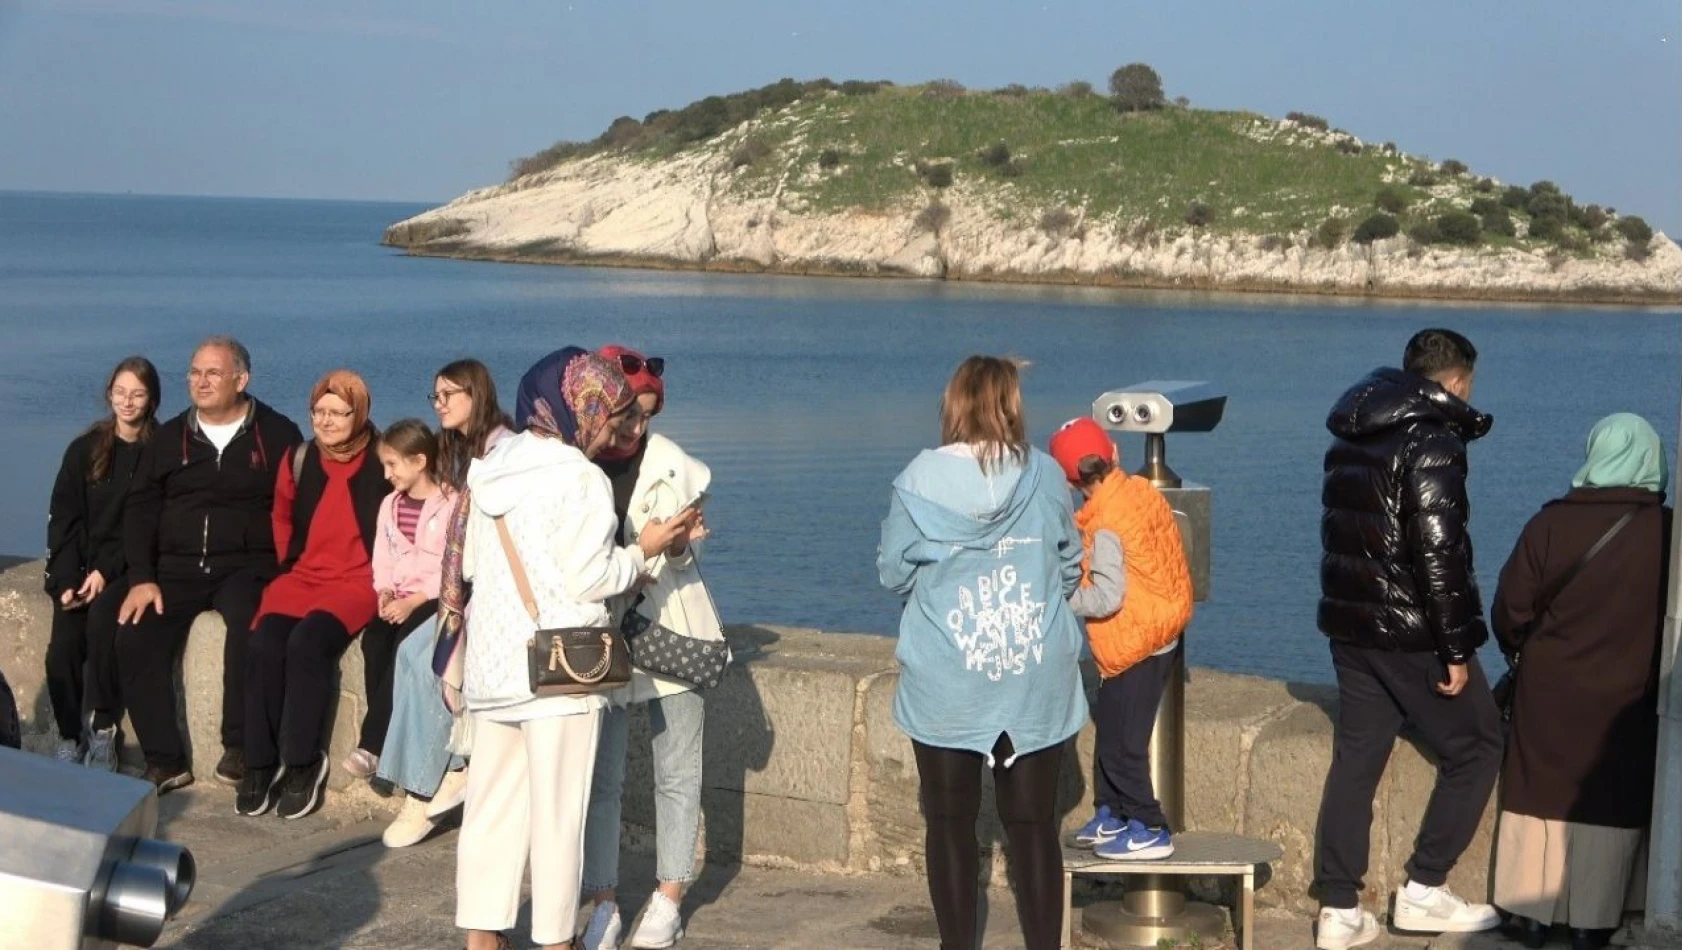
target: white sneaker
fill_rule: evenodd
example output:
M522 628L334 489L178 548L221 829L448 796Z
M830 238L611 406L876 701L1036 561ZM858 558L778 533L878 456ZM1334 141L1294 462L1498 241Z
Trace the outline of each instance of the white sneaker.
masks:
M60 739L55 744L52 755L55 760L66 764L81 764L83 757L83 751L80 745L76 740Z
M1346 950L1373 942L1382 934L1377 919L1372 913L1364 910L1360 910L1358 922L1352 922L1336 908L1324 907L1319 913L1315 946L1320 950Z
M425 814L428 818L437 819L464 803L467 789L467 774L466 769L447 771L437 792L426 806Z
M119 751L121 739L117 726L111 726L104 729L90 730L89 741L84 760L84 764L92 768L110 771L117 771L119 766Z
M680 910L677 904L657 889L642 914L641 921L632 939L632 947L638 950L663 950L672 946L681 938L683 931Z
M595 904L580 943L581 950L615 950L619 943L622 927L621 917L616 902L601 902Z
M412 796L406 796L404 804L398 816L382 835L382 840L387 847L394 849L408 847L420 842L434 829L436 822L427 816L427 801Z
M1396 892L1392 923L1396 930L1411 932L1438 933L1469 933L1491 930L1500 925L1500 917L1494 907L1488 904L1471 904L1456 895L1446 887L1430 888L1426 897L1416 899L1408 895L1408 888L1404 886Z

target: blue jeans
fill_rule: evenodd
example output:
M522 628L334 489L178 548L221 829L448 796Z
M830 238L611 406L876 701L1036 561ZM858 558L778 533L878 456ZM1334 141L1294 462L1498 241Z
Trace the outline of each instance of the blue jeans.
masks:
M696 690L654 699L648 703L651 730L655 789L657 877L661 883L687 883L693 879L700 817L705 702ZM618 706L603 712L585 836L583 880L585 894L617 888L623 787L628 739L629 712Z
M436 793L446 772L462 768L466 762L446 749L454 718L443 703L440 681L431 668L435 621L429 620L403 639L396 653L391 720L376 775L419 797L430 798Z

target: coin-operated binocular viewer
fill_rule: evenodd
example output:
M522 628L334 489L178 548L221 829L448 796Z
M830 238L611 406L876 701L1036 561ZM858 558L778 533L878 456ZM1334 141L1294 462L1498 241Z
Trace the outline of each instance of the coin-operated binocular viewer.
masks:
M0 747L0 947L27 947L33 950L96 950L123 945L150 947L189 898L196 880L195 864L189 852L176 845L151 839L158 821L158 798L150 783L118 774L67 765L42 756Z
M1167 464L1166 433L1212 431L1222 420L1227 396L1208 382L1150 381L1103 394L1093 404L1093 419L1108 430L1145 435L1145 459L1136 474L1149 479L1167 498L1181 530L1196 602L1207 600L1209 591L1212 490L1207 486L1185 482ZM1211 905L1186 901L1182 877L1148 873L1131 877L1123 900L1089 906L1083 914L1083 929L1111 942L1152 947L1165 937L1179 944L1194 936L1219 937L1226 926L1222 913ZM1150 749L1151 778L1163 811L1175 832L1184 831L1184 719L1185 649L1183 640L1158 709Z

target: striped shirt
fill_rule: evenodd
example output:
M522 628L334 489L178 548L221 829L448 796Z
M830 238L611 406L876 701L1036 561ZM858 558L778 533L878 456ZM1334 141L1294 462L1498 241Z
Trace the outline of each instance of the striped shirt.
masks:
M397 528L409 542L414 543L416 539L419 520L425 502L410 497L407 493L400 493L395 500L394 511Z

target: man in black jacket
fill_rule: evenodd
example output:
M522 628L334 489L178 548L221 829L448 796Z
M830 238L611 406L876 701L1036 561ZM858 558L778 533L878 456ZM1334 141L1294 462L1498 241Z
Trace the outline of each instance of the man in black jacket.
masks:
M1345 950L1377 939L1378 924L1357 902L1368 861L1373 802L1394 742L1404 723L1411 723L1440 761L1438 779L1407 866L1408 883L1396 892L1393 926L1404 931L1467 932L1491 929L1500 922L1492 907L1464 902L1445 887L1447 875L1471 841L1496 781L1502 747L1498 713L1475 652L1487 639L1468 530L1467 443L1487 434L1493 419L1469 406L1477 351L1463 335L1434 328L1416 334L1407 346L1402 369L1378 369L1339 398L1326 423L1334 437L1324 462L1320 628L1330 639L1340 701L1333 757L1320 813L1315 885L1322 903L1317 938L1319 950Z
M162 793L191 784L187 751L177 723L173 660L197 616L208 609L221 613L225 626L221 738L225 751L214 773L218 781L235 786L243 776L243 729L246 644L263 587L278 571L271 517L278 468L303 437L294 422L247 394L251 361L246 347L230 337L211 337L196 349L187 378L192 407L159 427L144 449L125 508L124 534L131 588L119 612L118 661L123 695L148 764L146 776Z

